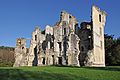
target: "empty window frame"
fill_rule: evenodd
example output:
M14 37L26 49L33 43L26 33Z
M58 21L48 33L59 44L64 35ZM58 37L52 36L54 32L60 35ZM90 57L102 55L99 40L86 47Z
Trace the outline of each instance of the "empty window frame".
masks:
M81 51L84 51L84 47L82 45L81 47Z
M99 22L101 22L101 18L102 20L101 15L101 14L99 14Z
M35 41L37 41L37 35L35 35Z
M66 33L66 28L64 28L64 36Z

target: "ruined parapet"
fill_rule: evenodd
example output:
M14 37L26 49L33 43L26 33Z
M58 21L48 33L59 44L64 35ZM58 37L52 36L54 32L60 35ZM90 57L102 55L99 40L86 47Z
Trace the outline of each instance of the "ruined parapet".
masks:
M26 50L26 39L24 38L18 38L16 41L15 55L15 62L13 66L15 67L24 66L26 65L24 60L25 60L27 48Z
M63 11L61 12L60 23L61 21L63 23L63 27L66 23L68 28L69 27L70 28L70 32L73 33L78 34L78 28L79 28L77 19L76 18L76 17L70 14L65 11Z
M69 24L69 14L65 11L63 11L61 12L60 21L67 21Z
M70 28L70 32L78 35L78 33L79 25L77 24L79 24L77 20L75 16L70 15L69 18L70 18L69 25L68 25Z
M53 33L53 27L51 27L48 25L47 24L45 31L45 35L46 39L45 40L47 44L47 48L49 49L53 49L53 38L54 40Z
M53 35L53 27L52 27L48 25L46 25L45 32L45 34L49 34Z
M67 13L69 12L63 11L61 13L60 19L61 23L63 21L67 21L69 24L70 22L77 23L78 22L76 18L74 17L76 16L72 16L74 15Z

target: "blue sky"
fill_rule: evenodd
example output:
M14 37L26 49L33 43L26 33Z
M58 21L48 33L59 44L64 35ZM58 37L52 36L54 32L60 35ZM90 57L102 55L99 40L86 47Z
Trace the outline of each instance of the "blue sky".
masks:
M39 25L42 30L44 29L47 24L52 26L53 25L59 20L60 14L61 11L64 10L76 16L77 20L80 22L85 21L83 20L90 21L91 12L91 8L94 3L96 5L107 12L107 20L105 28L105 33L111 34L115 35L116 38L120 36L120 3L119 5L120 1L118 0L81 0L0 0L0 46L15 46L16 42L16 38L23 37L27 38L29 42L29 40L31 37L32 32L37 24L38 25Z

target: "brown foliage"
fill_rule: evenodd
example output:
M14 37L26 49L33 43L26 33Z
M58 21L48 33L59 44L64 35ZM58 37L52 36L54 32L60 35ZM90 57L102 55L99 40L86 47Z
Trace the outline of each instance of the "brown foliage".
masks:
M13 64L15 60L14 55L14 48L12 47L7 47L1 46L0 49L0 64L4 64L3 66L5 66L7 63L8 67L9 65L12 66L12 64ZM3 65L1 65L1 66L2 66Z

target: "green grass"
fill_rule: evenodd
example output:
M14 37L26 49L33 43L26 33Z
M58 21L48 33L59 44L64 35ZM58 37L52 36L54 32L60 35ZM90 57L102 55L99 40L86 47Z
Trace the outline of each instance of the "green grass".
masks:
M116 67L118 66L111 67L113 66L109 67L101 68L83 67L81 68L75 67L63 67L47 66L43 66L41 67L21 67L17 68L9 67L0 67L0 80L120 80L120 66Z

